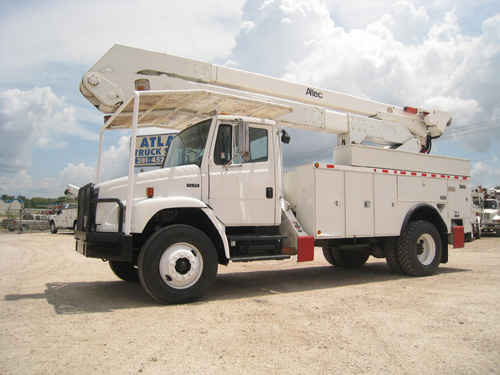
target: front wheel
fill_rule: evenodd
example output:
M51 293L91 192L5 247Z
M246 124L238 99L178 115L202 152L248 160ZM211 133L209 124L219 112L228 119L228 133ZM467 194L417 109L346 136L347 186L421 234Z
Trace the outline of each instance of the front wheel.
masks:
M140 280L145 290L158 302L168 304L175 304L191 302L199 299L210 289L215 280L218 267L217 253L211 241L204 233L197 229L186 225L174 225L162 229L151 236L142 248L139 258L138 267Z
M110 260L108 262L111 269L116 276L121 279L127 282L139 282L139 278L138 271L137 267L131 262L116 261Z
M425 221L417 221L409 223L403 234L399 239L398 244L398 257L401 268L409 275L414 276L427 276L434 273L438 267L441 260L442 250L440 235L435 226L429 222Z

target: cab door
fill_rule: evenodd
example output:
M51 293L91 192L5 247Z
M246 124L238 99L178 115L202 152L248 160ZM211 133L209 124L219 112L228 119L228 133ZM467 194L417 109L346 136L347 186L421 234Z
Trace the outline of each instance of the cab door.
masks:
M226 226L271 226L276 224L277 218L276 176L275 175L273 145L273 130L272 126L257 124L249 124L248 131L250 154L244 157L238 148L238 139L241 131L237 122L223 123L218 126L214 136L213 146L209 161L209 203L217 216Z

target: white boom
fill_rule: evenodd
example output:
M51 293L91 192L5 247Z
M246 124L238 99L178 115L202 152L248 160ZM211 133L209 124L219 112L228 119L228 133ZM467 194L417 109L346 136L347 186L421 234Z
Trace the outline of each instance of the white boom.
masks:
M293 108L293 112L283 115L276 119L283 126L292 127L314 131L321 131L339 135L339 144L357 144L368 141L384 146L418 152L428 152L430 148L430 140L440 136L451 121L449 113L436 110L408 107L403 108L314 87L229 68L209 63L121 45L115 45L84 75L80 87L82 94L103 113L112 113L136 91L163 90L205 90L217 93L289 106ZM212 108L224 112L224 108L214 101Z

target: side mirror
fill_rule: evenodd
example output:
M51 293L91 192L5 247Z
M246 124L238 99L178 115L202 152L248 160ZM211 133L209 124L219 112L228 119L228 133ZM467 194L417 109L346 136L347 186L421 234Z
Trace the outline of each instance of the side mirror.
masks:
M290 135L283 129L282 130L281 129L282 133L281 139L282 143L286 144L290 144L289 143L291 139Z
M249 127L248 122L243 121L238 124L238 152L242 158L245 162L249 161L251 156L250 153Z

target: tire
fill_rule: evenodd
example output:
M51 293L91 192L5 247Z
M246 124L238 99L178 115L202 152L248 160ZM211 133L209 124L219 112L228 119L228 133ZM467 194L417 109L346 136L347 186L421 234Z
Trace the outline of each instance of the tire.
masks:
M479 226L480 225L474 225L473 228L473 237L476 239L480 239L481 237L481 230Z
M401 266L399 261L397 248L398 242L398 237L387 237L384 243L384 249L385 253L386 261L390 268L394 273L401 274L406 274L406 273Z
M116 261L110 260L108 262L111 269L117 277L127 282L139 282L138 268L131 262Z
M50 230L52 234L56 234L58 231L56 227L54 222L52 220L50 223Z
M327 261L331 264L338 267L349 268L358 268L364 265L369 258L369 254L363 251L347 250L343 250L338 248L328 247L323 247L323 253Z
M337 262L333 256L333 250L336 248L327 247L323 247L322 250L323 250L323 254L326 260L332 265L337 267L341 267L341 264L337 263Z
M73 228L75 234L77 231L77 221L75 221L73 225Z
M166 304L177 304L195 301L201 298L212 286L217 275L218 263L217 253L211 241L204 233L197 229L186 225L174 225L162 229L151 236L144 245L139 256L138 267L140 280L145 290L158 302Z
M442 252L442 247L439 233L434 225L426 221L416 221L410 223L405 230L403 234L398 241L398 255L400 266L408 275L415 276L428 276L433 274L438 267L441 260Z

